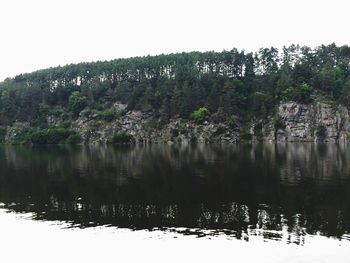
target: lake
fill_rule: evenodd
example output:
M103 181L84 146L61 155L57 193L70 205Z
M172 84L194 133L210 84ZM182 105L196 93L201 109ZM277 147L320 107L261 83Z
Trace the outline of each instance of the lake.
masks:
M155 262L189 260L213 260L242 259L250 261L271 262L349 262L350 232L350 147L345 145L304 143L285 144L195 145L191 146L161 145L125 147L46 146L40 147L0 146L0 226L2 255L25 261L35 258L44 262L46 255L56 263L68 259L89 262L99 260L110 261L114 257Z

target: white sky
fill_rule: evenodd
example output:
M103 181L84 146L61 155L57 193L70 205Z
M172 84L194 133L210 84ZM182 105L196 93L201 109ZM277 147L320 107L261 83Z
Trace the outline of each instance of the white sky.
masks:
M313 46L335 42L337 45L350 44L350 0L215 0L211 1L199 0L128 0L122 1L114 0L0 0L0 81L7 77L43 68L85 61L108 60L115 58L197 50L201 51L230 49L235 48L255 51L262 47L290 45L291 43Z

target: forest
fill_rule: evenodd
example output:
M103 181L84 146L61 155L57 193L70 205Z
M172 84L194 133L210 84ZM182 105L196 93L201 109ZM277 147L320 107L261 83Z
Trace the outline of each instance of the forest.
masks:
M296 101L309 104L317 95L346 106L350 104L350 47L331 44L312 48L306 46L292 45L281 49L273 48L262 48L254 53L235 49L219 52L194 52L129 58L67 65L45 69L8 78L0 83L0 126L4 127L16 122L29 122L32 127L45 127L48 114L60 114L68 121L72 121L84 113L95 110L100 112L102 117L109 121L115 114L108 111L116 100L127 105L127 110L138 110L151 113L163 123L167 123L172 118L177 117L189 120L197 109L204 109L215 122L228 122L231 116L239 116L243 122L255 118L267 118L281 101Z

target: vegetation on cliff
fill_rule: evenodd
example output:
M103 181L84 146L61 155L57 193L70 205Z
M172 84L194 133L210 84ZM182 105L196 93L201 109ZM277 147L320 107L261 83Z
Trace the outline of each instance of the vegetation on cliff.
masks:
M120 131L115 133L108 139L107 143L111 145L118 145L127 144L131 144L135 142L135 140L132 135L129 134L124 131Z
M45 129L27 128L23 129L16 135L15 140L11 143L16 144L39 144L37 145L44 144L79 144L82 140L80 135L76 132L70 129L65 128L61 127L52 127ZM5 142L5 140L2 141Z
M163 124L175 117L194 120L200 123L210 118L215 122L225 122L231 127L236 126L236 115L244 122L253 118L264 119L274 110L276 105L282 101L312 102L314 95L323 96L346 106L350 103L350 46L323 45L313 49L304 46L292 45L281 50L274 48L261 48L257 53L249 53L235 49L221 52L195 52L121 59L110 61L75 64L41 70L7 79L0 84L0 127L6 127L17 121L30 123L31 127L37 128L38 141L45 142L53 123L48 122L48 116L59 116L67 124L65 128L69 131L69 123L81 116L94 114L103 121L110 122L122 115L128 110L150 111ZM126 104L126 110L116 111L111 106L117 101ZM276 121L276 129L283 125ZM68 132L63 141L73 134Z

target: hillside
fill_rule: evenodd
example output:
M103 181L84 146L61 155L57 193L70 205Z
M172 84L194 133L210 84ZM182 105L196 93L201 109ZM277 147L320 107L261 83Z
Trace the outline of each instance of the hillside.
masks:
M0 143L32 144L81 143L108 142L115 143L163 141L184 141L188 142L201 141L235 142L243 140L270 140L303 141L326 140L330 141L347 140L348 108L350 101L350 46L321 45L315 49L293 45L279 50L275 48L263 48L255 53L247 53L236 49L220 52L197 52L119 59L110 61L78 64L46 69L9 78L0 84Z

